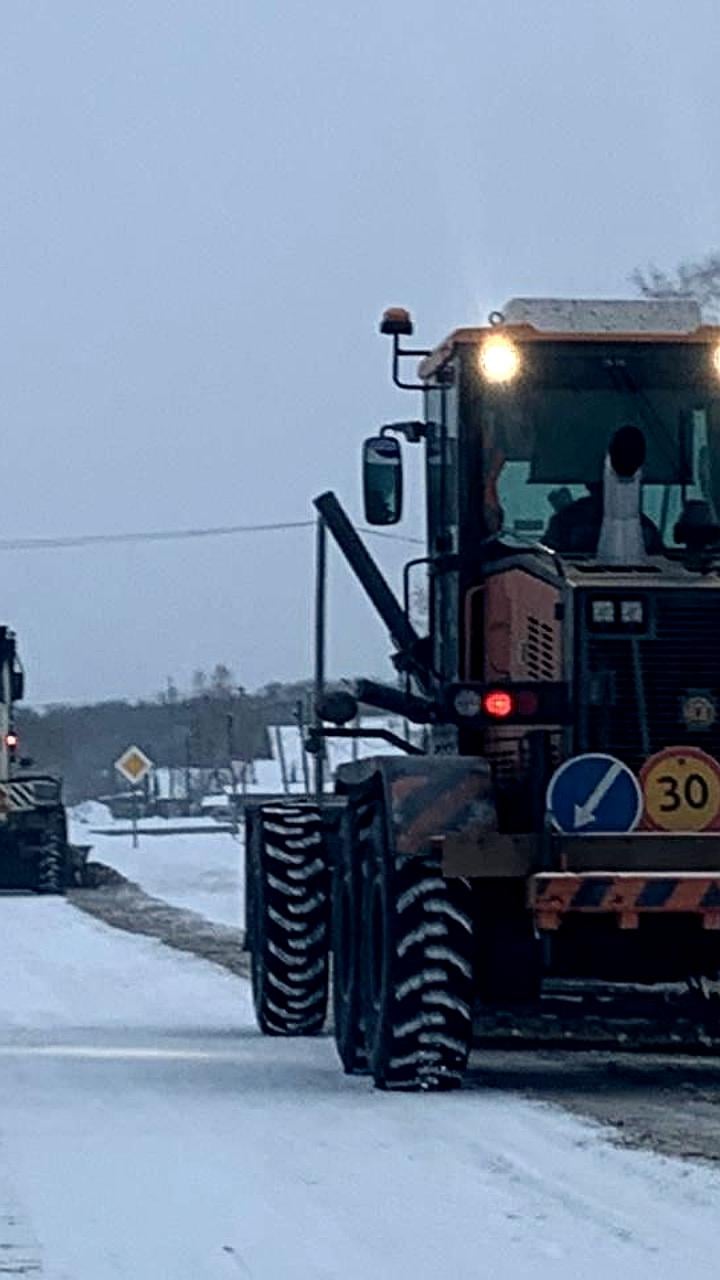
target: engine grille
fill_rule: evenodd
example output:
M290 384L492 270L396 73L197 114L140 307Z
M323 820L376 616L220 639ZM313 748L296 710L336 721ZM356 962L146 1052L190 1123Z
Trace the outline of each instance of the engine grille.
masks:
M668 746L692 744L720 759L720 590L674 590L670 588L658 591L653 600L654 632L646 637L606 636L587 632L582 622L578 627L577 680L576 693L577 705L580 709L578 743L581 750L609 750L637 768L648 755ZM718 718L706 729L689 728L682 716L683 703L693 692L711 696L715 703ZM643 739L641 707L644 698L648 740ZM584 610L578 610L578 619L584 615ZM638 681L643 682L638 697Z
M546 680L551 681L557 678L558 657L556 652L555 635L551 624L532 615L528 617L525 650L525 659L528 678L535 680Z

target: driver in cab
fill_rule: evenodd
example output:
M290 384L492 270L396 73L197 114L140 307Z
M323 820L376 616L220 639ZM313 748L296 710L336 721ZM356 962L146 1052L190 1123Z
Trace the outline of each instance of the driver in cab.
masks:
M542 540L545 545L559 553L594 553L597 549L603 517L603 485L601 481L587 483L588 494L559 506L550 520ZM661 555L665 549L658 528L651 519L643 514L641 520L645 549L649 555Z

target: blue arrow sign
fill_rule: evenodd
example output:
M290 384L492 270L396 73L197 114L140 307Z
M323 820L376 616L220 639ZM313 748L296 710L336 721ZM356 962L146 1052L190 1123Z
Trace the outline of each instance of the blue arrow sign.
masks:
M557 769L548 786L546 803L549 816L555 829L572 834L627 832L633 830L639 823L643 809L643 798L639 782L629 768L619 760L607 754L590 753L568 760Z

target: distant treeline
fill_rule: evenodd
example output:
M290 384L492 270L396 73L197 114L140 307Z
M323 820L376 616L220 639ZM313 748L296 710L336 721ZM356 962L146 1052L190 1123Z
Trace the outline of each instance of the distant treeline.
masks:
M298 706L309 707L309 682L270 685L251 694L234 683L231 670L220 664L210 677L196 672L191 691L182 694L171 680L158 698L141 702L111 701L88 705L55 705L39 711L21 707L16 708L21 757L32 757L37 766L64 777L66 799L71 803L113 792L119 784L113 764L126 747L137 744L157 765L212 768L227 765L230 758L243 761L269 756L268 724L292 723Z

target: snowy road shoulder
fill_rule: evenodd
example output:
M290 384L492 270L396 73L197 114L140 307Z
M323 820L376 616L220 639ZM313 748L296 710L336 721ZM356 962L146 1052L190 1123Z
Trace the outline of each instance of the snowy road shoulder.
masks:
M98 867L102 876L109 872L116 877L94 889L70 889L66 899L74 906L106 924L132 934L138 934L155 939L174 949L211 961L236 974L247 976L249 972L248 957L244 950L244 931L239 928L216 923L194 912L170 904L162 899L149 895L135 883L126 880L107 867Z
M88 824L75 819L71 821L71 838L78 844L92 843L92 858L114 868L129 880L138 884L149 894L177 907L192 911L218 924L239 927L243 919L244 905L242 866L243 845L241 840L224 831L199 831L193 834L140 836L139 848L134 849L129 835L106 836L91 833ZM121 828L126 824L115 824Z
M690 1275L699 1280L717 1273L707 1242L714 1238L720 1180L706 1169L607 1145L598 1130L550 1108L489 1089L444 1096L377 1094L364 1081L340 1075L329 1039L262 1039L253 1028L247 982L153 942L114 931L58 900L0 898L5 983L0 988L0 1168L25 1216L25 1229L42 1250L43 1275L54 1279L213 1280L240 1275L269 1280L434 1280L442 1273L460 1280L537 1280L603 1276L614 1267L630 1280Z

